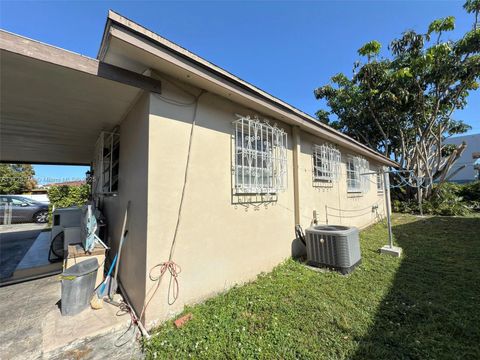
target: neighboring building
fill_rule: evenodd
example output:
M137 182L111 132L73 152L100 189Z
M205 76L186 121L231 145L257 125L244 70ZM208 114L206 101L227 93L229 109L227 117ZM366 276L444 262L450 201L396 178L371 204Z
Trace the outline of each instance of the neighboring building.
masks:
M73 181L57 182L45 184L41 187L47 189L50 187L55 186L81 186L86 184L86 181L84 180L75 180Z
M175 239L172 260L181 267L179 299L172 305L168 298L169 288L168 272L145 312L147 326L181 311L185 304L192 304L240 283L254 279L258 273L270 270L296 250L295 225L309 226L315 221L366 227L385 215L385 196L379 171L396 163L319 121L150 31L115 13L110 11L97 61L11 34L2 33L4 86L8 95L5 120L8 125L18 119L28 126L33 119L22 114L38 113L41 120L34 123L38 133L49 132L49 142L38 142L20 127L4 127L11 132L1 131L2 161L29 161L68 164L93 164L93 189L97 205L108 219L109 239L113 255L118 247L126 206L130 202L127 225L128 237L123 248L119 274L122 285L137 313L141 312L156 286L157 265L168 260ZM30 146L26 149L9 139L14 136ZM35 90L36 102L29 100ZM52 102L57 107L55 112L50 111ZM31 84L26 94L24 83Z
M449 138L444 143L449 144L459 145L463 142L467 143L467 147L462 155L455 163L450 170L449 175L457 171L459 171L448 180L450 181L460 183L464 183L474 181L479 179L478 160L474 158L474 154L480 152L480 134L474 134L470 135L467 135Z

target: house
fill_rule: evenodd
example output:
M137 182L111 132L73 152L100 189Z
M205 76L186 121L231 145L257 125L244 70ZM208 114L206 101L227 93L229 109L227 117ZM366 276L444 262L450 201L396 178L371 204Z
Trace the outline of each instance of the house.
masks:
M1 161L6 162L80 164L92 166L94 200L108 220L108 243L116 253L128 202L127 239L123 248L119 274L123 290L137 313L142 314L148 327L181 311L185 304L192 304L270 270L298 250L294 229L297 224L307 227L314 222L364 227L377 221L385 212L385 195L380 172L386 167L397 166L394 162L347 136L336 131L297 109L111 10L108 17L97 59L92 59L6 32L1 32L2 82L7 90L2 102ZM179 293L169 272L178 273ZM170 260L180 268L168 267L161 266ZM161 271L166 271L162 283L157 282Z
M467 147L462 155L455 163L450 170L448 175L449 181L460 183L465 183L474 181L480 179L479 175L478 164L476 157L474 155L480 151L480 134L472 134L470 135L466 135L453 137L446 139L445 143L450 144L459 145L464 142L467 144Z

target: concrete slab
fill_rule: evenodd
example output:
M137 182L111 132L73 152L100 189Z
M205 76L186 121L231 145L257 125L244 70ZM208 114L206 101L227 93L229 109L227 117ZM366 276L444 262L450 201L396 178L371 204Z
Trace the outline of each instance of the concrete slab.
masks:
M128 329L129 315L117 316L117 308L108 304L104 304L104 308L100 310L87 309L75 316L69 317L62 317L58 305L61 295L60 283L57 276L49 277L0 288L0 349L1 359L8 359L126 359L142 357L139 345L133 332L128 332L119 340L120 336ZM115 346L123 342L127 343L122 347Z
M385 245L380 249L380 253L390 255L396 257L400 257L402 253L402 248L394 246L392 247L388 246L390 245Z
M105 302L102 309L97 310L87 309L72 317L66 316L62 316L58 307L48 312L42 324L42 332L43 336L42 349L44 353L47 353L82 338L91 337L105 333L105 331L113 331L128 327L130 320L128 313L126 316L117 316L118 308Z

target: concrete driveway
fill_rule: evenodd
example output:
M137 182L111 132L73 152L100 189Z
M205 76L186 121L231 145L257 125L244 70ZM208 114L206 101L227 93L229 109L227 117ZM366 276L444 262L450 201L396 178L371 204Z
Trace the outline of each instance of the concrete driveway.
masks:
M21 224L17 225L4 225L0 226L0 283L11 277L17 266L23 258L30 248L41 231L45 228L45 224L40 225L36 224ZM34 227L31 225L37 225Z

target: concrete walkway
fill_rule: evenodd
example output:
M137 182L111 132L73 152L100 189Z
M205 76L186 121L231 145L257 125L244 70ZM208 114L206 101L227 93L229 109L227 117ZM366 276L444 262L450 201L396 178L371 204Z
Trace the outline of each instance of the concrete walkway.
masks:
M60 283L57 276L44 278L0 288L0 345L1 360L13 359L138 359L143 357L135 337L128 333L122 338L118 338L128 329L129 321L129 315L117 316L118 308L105 303L103 309L97 310L87 309L75 316L69 317L62 317L58 305L61 296L60 291ZM125 345L118 347L119 343L125 343Z

